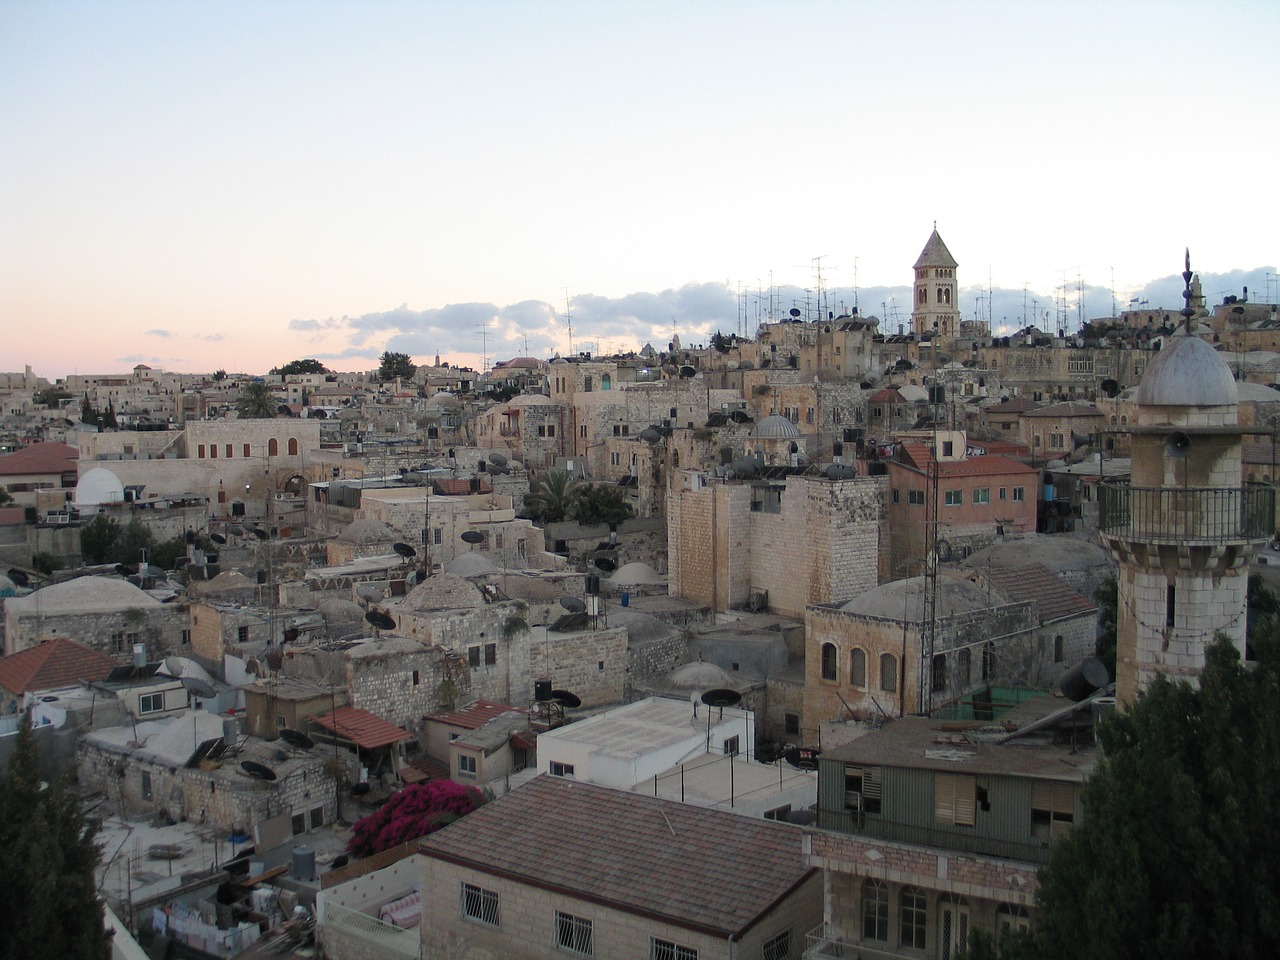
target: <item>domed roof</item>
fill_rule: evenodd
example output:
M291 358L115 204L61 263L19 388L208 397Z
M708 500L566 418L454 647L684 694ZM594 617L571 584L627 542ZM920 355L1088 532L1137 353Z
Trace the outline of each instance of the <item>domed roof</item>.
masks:
M392 541L396 539L396 534L388 525L381 521L369 518L360 518L349 524L336 538L339 542L362 544L373 544Z
M860 615L898 621L919 621L924 615L925 577L915 577L884 584L870 590L840 606L843 611ZM937 596L936 613L940 617L983 610L1008 602L1003 596L966 580L939 576L937 583Z
M725 670L714 664L701 661L696 661L676 667L668 676L668 686L677 689L704 691L710 689L736 689L736 681Z
M759 439L793 439L801 436L799 429L788 418L774 414L761 419L752 432L751 437Z
M1236 405L1238 401L1238 390L1230 369L1224 360L1209 344L1197 337L1182 334L1173 336L1150 364L1138 388L1136 399L1139 406L1213 406Z
M498 570L497 566L486 557L476 551L468 551L460 554L445 565L445 569L448 573L463 577L470 577L488 574Z
M642 562L634 561L621 566L608 580L611 584L622 586L648 584L662 584L666 582L666 578L649 565Z
M96 467L86 472L79 480L75 488L74 501L78 507L83 507L124 501L123 484L113 472L103 467Z
M549 397L539 394L522 394L513 397L505 404L508 406L527 407L532 406L545 406L557 403Z

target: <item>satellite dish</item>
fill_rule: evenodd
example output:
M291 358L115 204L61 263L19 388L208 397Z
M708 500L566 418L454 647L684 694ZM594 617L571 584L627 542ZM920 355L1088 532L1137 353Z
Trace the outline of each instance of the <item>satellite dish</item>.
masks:
M659 441L662 437L660 430L653 426L649 426L640 432L639 439L649 443L653 443Z
M416 556L417 551L412 545L401 542L393 543L393 551L400 556L404 558L411 558Z
M240 765L247 774L255 779L260 779L266 781L275 781L277 777L276 773L271 767L253 760L243 760Z
M616 562L611 558L607 556L601 556L594 559L594 564L597 568L606 573L610 573L616 570L617 566Z
M290 745L300 749L311 749L314 745L314 741L304 733L283 727L279 732L280 738Z
M689 379L695 377L697 372L695 368L688 365L680 366L679 377L683 379Z
M718 688L706 691L700 697L701 701L709 706L720 707L733 706L740 702L742 698L740 693L734 690L723 688Z
M357 586L356 591L357 596L364 600L376 602L383 599L382 590L378 587L367 583Z
M25 587L29 585L30 581L28 574L21 570L14 568L10 568L7 572L7 576L14 584L20 587Z
M798 308L794 307L789 310L789 315L794 318L797 318L801 316L801 312Z
M195 677L184 677L181 681L185 689L203 699L210 699L216 697L216 691L208 683Z
M551 690L551 699L564 707L572 709L581 706L581 699L569 690Z
M559 599L560 606L570 613L580 613L585 611L586 607L585 602L576 597L566 596Z
M396 628L396 622L393 617L383 611L375 610L370 610L365 615L365 620L376 628L383 630L391 630Z
M300 634L300 630L296 627L288 627L283 632L283 641L286 643L296 642L299 638Z
M505 465L498 465L494 464L489 467L488 472L492 475L505 475L510 474L511 470L509 466Z
M227 533L234 535L244 535L244 527L239 524L230 524L226 527Z
M224 535L216 533L210 534L210 538L215 544L224 545L227 543L227 539Z
M466 543L474 545L483 542L485 536L477 531L468 530L462 533L459 537Z
M796 746L792 746L784 750L782 756L792 766L802 770L817 770L817 759L821 753L820 749Z
M500 453L495 452L488 455L488 462L497 466L507 466L508 462L506 457Z
M1191 442L1190 437L1184 432L1178 431L1169 435L1164 442L1164 450L1167 456L1172 459L1186 459L1190 450Z

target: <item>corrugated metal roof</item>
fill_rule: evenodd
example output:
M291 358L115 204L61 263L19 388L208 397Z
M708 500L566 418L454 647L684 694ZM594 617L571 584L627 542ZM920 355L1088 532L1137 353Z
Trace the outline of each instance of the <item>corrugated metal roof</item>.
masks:
M421 841L423 855L517 880L529 886L553 890L630 913L718 936L738 935L759 920L811 873L801 849L802 831L788 825L542 775Z
M326 714L309 718L314 722L365 749L372 749L409 739L410 735L404 730L366 710L347 706Z
M519 712L518 708L482 699L478 699L458 710L441 712L429 715L426 719L448 725L471 730L477 729L488 721L506 713Z

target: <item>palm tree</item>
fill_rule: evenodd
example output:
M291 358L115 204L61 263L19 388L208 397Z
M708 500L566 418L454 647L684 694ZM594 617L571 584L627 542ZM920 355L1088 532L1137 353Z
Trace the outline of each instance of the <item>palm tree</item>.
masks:
M563 521L577 495L577 485L566 471L553 469L548 472L536 489L526 497L526 508L533 518L550 523Z
M277 414L278 402L268 386L261 382L251 382L241 388L239 398L236 405L239 418L250 419L276 418Z

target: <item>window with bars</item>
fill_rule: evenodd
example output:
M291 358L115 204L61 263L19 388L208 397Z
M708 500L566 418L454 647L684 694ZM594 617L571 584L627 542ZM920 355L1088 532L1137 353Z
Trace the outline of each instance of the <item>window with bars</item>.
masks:
M888 942L889 904L887 885L883 882L873 879L866 879L862 886L862 939Z
M788 929L780 932L765 940L762 946L762 960L793 960L793 950L792 931Z
M493 927L500 927L499 895L495 892L467 883L463 883L461 893L461 909L463 917Z
M851 651L850 660L850 682L852 686L866 687L866 653L860 648L855 648Z
M830 643L823 643L821 650L821 678L824 680L831 680L833 681L837 679L837 669L836 665L837 651L835 645Z
M935 801L935 821L954 825L971 826L975 825L975 810L976 782L974 776L942 773L935 773L934 781Z
M698 956L697 949L677 944L671 941L651 937L650 954L650 960L697 960Z
M555 917L556 945L560 948L579 955L589 957L594 956L592 921L556 910Z
M489 643L484 645L484 661L485 665L496 665L497 661L496 647L496 643Z

